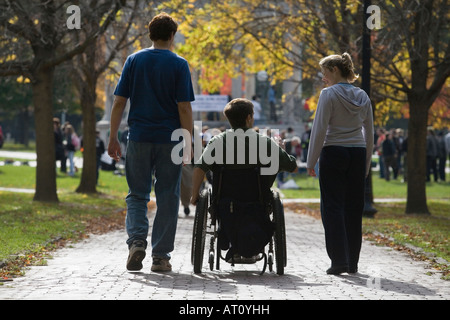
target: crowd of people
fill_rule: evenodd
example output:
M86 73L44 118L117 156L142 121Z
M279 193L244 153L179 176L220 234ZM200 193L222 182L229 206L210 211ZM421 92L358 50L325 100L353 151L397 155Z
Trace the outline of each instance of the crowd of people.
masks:
M55 141L55 145L56 161L60 161L60 171L73 177L78 170L74 162L74 155L76 150L79 150L80 146L80 139L76 133L72 125L67 121L63 124L61 124L60 119L55 117L53 120ZM69 170L67 173L67 160L69 160Z
M395 180L402 176L405 183L408 177L407 170L407 150L408 140L407 135L403 129L395 128L392 129L378 128L375 134L375 145L374 152L378 155L379 177L389 182L391 177ZM437 133L433 128L428 128L427 132L426 153L426 178L427 182L432 182L432 176L434 182L446 182L446 162L450 155L450 133L446 130L439 130Z
M67 120L62 126L59 118L53 118L55 146L55 157L56 161L60 161L60 172L73 177L78 170L75 164L75 152L78 150L83 150L83 138L77 134L72 124ZM100 131L96 130L96 146L97 164L96 177L98 183L99 170L101 163L101 156L105 151L105 145L99 135ZM67 170L67 160L69 160L69 170Z

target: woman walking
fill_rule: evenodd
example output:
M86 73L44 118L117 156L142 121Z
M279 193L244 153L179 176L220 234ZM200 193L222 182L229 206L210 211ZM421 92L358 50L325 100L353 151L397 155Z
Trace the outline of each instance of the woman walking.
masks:
M73 177L75 174L75 168L74 157L75 151L79 148L80 144L80 140L75 132L75 131L72 125L68 124L65 127L65 145L67 153L67 157L69 160L70 166L69 175Z
M327 274L356 273L362 241L362 217L364 206L364 199L365 179L369 172L373 147L373 117L370 99L364 91L351 84L358 78L354 71L353 63L349 54L345 53L341 55L331 55L321 60L319 64L323 75L323 80L326 86L321 92L311 133L307 162L307 170L309 175L316 176L314 166L319 159L319 176L321 195L321 212L325 233L326 249L331 261L331 267L327 270Z

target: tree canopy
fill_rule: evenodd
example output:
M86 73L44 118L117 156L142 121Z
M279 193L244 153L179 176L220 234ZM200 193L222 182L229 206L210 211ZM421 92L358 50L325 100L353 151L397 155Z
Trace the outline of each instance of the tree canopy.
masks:
M174 0L166 4L173 14L182 22L180 29L186 41L178 49L189 60L193 67L202 70L200 82L203 88L212 91L220 86L224 74L233 75L248 72L267 71L272 82L287 79L296 70L302 70L302 81L311 80L316 84L316 94L307 103L314 108L315 98L322 87L320 80L318 63L321 58L330 54L340 54L347 51L352 55L357 70L361 69L362 51L362 34L366 24L363 8L363 1L351 0L338 1L334 0L285 0L281 1L249 0L230 1ZM420 1L394 0L380 2L377 6L379 29L372 30L371 98L375 108L375 118L378 125L383 125L389 117L402 115L409 118L408 137L408 153L414 156L408 157L408 196L407 213L427 213L425 182L426 133L428 124L437 127L449 126L449 98L450 52L448 0L428 0Z
M161 8L168 9L181 22L180 31L185 37L185 42L178 47L179 52L188 59L193 68L201 70L200 84L204 90L212 92L217 91L223 83L224 75L235 76L248 72L253 73L263 70L267 71L272 82L281 81L289 78L295 70L302 70L303 80L313 80L316 84L316 90L309 103L313 108L321 87L318 64L319 59L327 55L348 51L353 57L357 71L361 72L363 15L363 2L356 0L339 1L333 0L311 1L313 0L257 1L252 0L230 1L173 0L163 4ZM429 31L430 41L434 42L429 47L429 71L428 76L431 86L433 77L444 61L448 41L448 19L445 13L449 11L446 1L434 1L431 8L408 1L386 1L381 4L379 22L380 28L372 31L372 97L376 110L376 124L382 126L392 117L410 117L407 94L410 90L411 78L411 65L410 52L416 49L413 44L415 38L420 39L413 29L414 15L429 10L432 24ZM430 123L437 128L448 126L450 122L448 89L449 81L444 87L441 80L437 80L432 90L439 88L436 99L430 111ZM442 78L444 71L437 77Z

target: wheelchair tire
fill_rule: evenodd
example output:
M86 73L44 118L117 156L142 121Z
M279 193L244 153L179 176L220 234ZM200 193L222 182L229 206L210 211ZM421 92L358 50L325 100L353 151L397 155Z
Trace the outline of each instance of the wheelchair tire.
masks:
M201 273L203 261L206 232L208 205L208 198L209 194L207 190L203 190L201 194L199 200L197 204L196 209L194 220L192 244L191 257L191 261L194 266L194 273Z
M285 227L284 210L278 193L274 191L273 202L273 214L275 226L274 240L275 246L275 256L276 272L279 276L284 274L284 268L287 263L287 259L286 240Z

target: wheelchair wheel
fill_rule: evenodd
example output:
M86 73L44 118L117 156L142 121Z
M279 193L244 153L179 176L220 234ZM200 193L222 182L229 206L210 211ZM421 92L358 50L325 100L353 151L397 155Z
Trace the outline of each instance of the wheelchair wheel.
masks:
M285 229L284 210L278 193L274 193L273 202L273 212L275 227L274 239L275 247L275 254L276 272L279 276L284 274L284 268L287 263L286 240Z
M205 240L206 236L207 214L208 210L208 191L204 190L201 194L199 200L197 204L196 209L194 220L192 244L191 257L191 261L194 266L194 273L201 273L202 268L204 253Z

